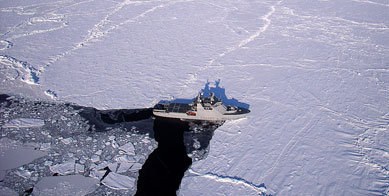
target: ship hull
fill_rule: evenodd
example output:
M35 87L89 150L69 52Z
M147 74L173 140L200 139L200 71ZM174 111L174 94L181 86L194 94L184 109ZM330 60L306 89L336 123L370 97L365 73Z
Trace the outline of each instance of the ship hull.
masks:
M213 114L208 114L210 115L205 114L193 116L194 115L189 115L185 113L180 113L172 112L160 111L156 110L152 112L154 113L153 114L158 117L171 118L185 120L198 120L213 121L217 121L234 120L246 117L246 115L248 112L247 113L243 113L235 114L234 113L228 114L221 114L217 115Z

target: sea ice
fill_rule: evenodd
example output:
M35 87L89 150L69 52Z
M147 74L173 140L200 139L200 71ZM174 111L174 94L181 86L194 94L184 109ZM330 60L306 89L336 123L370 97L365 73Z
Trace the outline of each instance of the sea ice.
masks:
M30 178L31 176L31 172L27 170L23 169L18 169L20 170L17 170L16 169L15 174L25 179Z
M135 183L135 178L119 174L112 172L110 172L102 181L103 184L112 189L131 189L134 187Z
M7 187L0 186L0 195L3 196L18 196L18 193L11 189Z
M389 14L387 0L317 1L308 0L292 1L273 0L259 1L246 0L230 1L135 1L57 1L51 4L22 1L2 0L0 12L2 37L0 43L0 67L1 91L24 95L44 95L59 100L102 109L151 107L160 100L171 97L192 98L205 82L220 79L227 90L226 95L249 104L251 112L246 119L226 124L216 130L209 144L210 148L208 158L193 162L191 168L199 173L195 176L188 175L182 179L181 192L189 194L204 194L208 192L232 195L240 193L250 194L250 185L266 184L267 193L278 195L387 195L389 191L388 156L388 110ZM30 156L37 152L17 145L18 152L0 158L0 177L5 175L4 169L27 163L40 156ZM46 127L43 122L12 122L26 113L22 109L21 115L2 121L3 128ZM73 117L67 116L52 122L53 131L61 129L65 137ZM101 148L112 148L94 137L93 142L99 142L97 150L92 145L83 147L92 153ZM118 153L135 154L133 144ZM29 134L18 138L49 141ZM2 155L11 148L4 149L0 141ZM3 160L13 163L4 168ZM58 134L50 132L51 137L58 139ZM7 129L7 134L15 135L12 129ZM72 130L85 130L70 126ZM126 137L116 135L116 140ZM30 118L38 118L35 112ZM138 131L139 127L133 127L132 131ZM114 135L109 132L104 138ZM53 158L60 155L52 152ZM101 161L98 155L94 161ZM108 158L102 154L101 160ZM134 137L129 133L127 139ZM12 116L12 110L7 115Z
M19 118L11 120L3 125L3 128L14 128L31 127L41 127L45 125L45 124L44 120L39 119L27 118Z
M35 149L34 147L22 144L19 142L6 138L1 138L0 141L0 170L6 170L16 168L22 165L29 163L34 160L43 156L47 155L47 153Z
M50 169L53 173L57 173L61 175L65 175L70 174L75 172L75 162L74 160L63 163L59 164L58 164L51 166L50 165Z
M119 147L119 149L125 152L126 154L131 155L135 155L135 149L134 145L130 142L129 142L124 145Z
M45 177L41 180L35 185L33 190L32 195L47 196L57 195L68 196L80 196L85 195L94 191L98 187L99 181L98 179L86 177L79 175L72 175L68 176L55 176Z

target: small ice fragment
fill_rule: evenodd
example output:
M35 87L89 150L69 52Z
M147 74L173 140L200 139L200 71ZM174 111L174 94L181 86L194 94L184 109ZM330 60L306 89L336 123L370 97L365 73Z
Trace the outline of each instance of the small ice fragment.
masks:
M96 170L91 170L89 176L100 180L104 175L106 172L105 170L98 170L94 169Z
M114 148L118 148L119 147L119 143L118 145L116 141L112 141L112 147Z
M85 171L85 166L80 164L76 164L75 167L75 172L78 173L84 173Z
M62 121L65 121L69 119L67 118L66 117L62 115L60 118Z
M125 162L129 162L133 163L137 161L134 159L134 157L127 155L121 155L119 156L118 156L114 159L118 162L121 163Z
M118 167L118 163L116 162L114 163L112 163L108 165L108 167L111 171L116 172L116 171Z
M64 163L51 166L50 165L50 170L54 173L58 173L62 175L64 175L74 173L75 167L75 161L73 160L71 161L69 161Z
M51 144L52 143L42 143L40 146L40 150L45 151L47 151L49 148L50 150Z
M27 179L31 177L31 172L28 171L28 170L20 169L22 170L17 170L16 169L15 174L25 179Z
M108 165L112 163L105 161L102 162L94 167L97 168L95 169L101 170L108 166L110 166Z
M134 145L130 142L129 142L124 145L118 148L121 150L125 152L126 154L131 155L135 155L135 149Z
M139 161L144 160L147 158L145 156L141 155L137 155L136 157L135 155L135 161L137 162L141 162Z
M142 138L142 142L146 144L150 143L150 140L148 138L144 138L143 140Z
M115 140L116 137L114 136L109 136L108 140L109 139L111 141Z
M99 162L100 160L100 156L96 155L92 155L91 160L91 161L95 163L95 162Z
M83 156L82 156L79 161L80 164L85 164L86 162L87 157Z
M118 173L122 173L126 172L131 168L134 163L127 162L124 162L120 163L120 165L116 172Z
M41 131L41 134L47 136L49 135L49 132L47 131Z
M66 143L66 145L71 143L73 141L72 138L66 138L61 140L65 145Z
M193 147L196 149L199 149L201 146L200 142L196 139L194 139Z
M134 163L130 169L129 171L133 172L137 172L142 168L142 164L138 163Z
M119 174L112 172L110 172L102 181L103 184L108 187L112 189L119 190L125 190L132 189L134 186L135 182L135 178L130 177Z
M100 156L102 154L102 150L99 150L95 152L95 154Z

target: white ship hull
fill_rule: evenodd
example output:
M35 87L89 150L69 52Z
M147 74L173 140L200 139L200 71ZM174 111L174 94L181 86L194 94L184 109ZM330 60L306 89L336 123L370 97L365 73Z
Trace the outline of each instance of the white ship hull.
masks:
M217 121L234 120L246 117L246 115L245 114L241 114L233 115L234 114L229 115L211 116L212 115L192 116L185 113L166 112L164 111L153 111L153 113L155 116L167 118L172 118L184 120L200 120L213 121Z

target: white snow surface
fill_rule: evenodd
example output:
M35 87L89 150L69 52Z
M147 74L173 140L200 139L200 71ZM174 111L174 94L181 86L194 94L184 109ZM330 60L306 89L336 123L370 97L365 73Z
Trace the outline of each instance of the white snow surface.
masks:
M210 153L206 159L193 163L192 169L183 180L180 191L182 195L196 195L203 191L223 195L249 194L259 188L269 194L288 195L357 195L388 194L389 190L389 101L389 2L385 0L330 0L326 1L296 0L235 1L221 0L134 1L126 0L105 1L45 0L27 1L3 0L0 5L0 66L1 92L45 97L100 108L128 108L151 107L161 99L178 98L192 98L209 81L220 80L228 96L250 105L251 112L246 119L227 122L215 132L210 144Z

